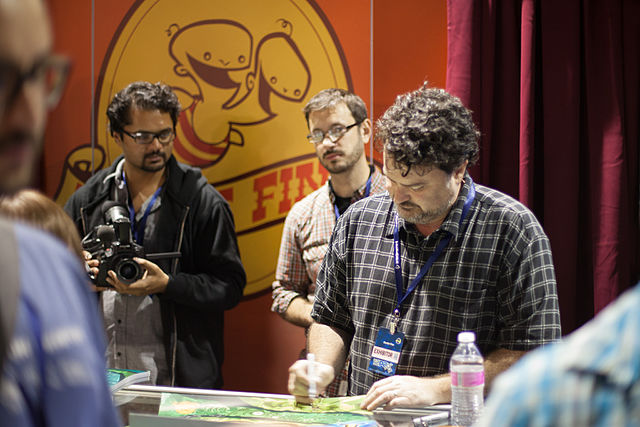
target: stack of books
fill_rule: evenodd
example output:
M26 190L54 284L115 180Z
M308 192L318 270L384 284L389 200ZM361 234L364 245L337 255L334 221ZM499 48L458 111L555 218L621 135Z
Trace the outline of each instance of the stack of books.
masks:
M113 369L111 368L106 371L107 380L112 394L121 389L132 384L147 382L150 380L150 371L144 371L124 369Z

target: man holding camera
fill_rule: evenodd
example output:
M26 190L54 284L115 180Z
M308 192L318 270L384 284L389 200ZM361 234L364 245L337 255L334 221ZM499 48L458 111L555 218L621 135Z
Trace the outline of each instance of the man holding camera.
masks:
M100 227L129 219L131 257L145 271L141 279L131 281L126 272L109 270L105 283L97 283L108 339L107 360L109 367L150 370L153 384L216 389L222 385L221 366L223 359L223 311L234 307L240 301L246 281L245 273L240 259L232 214L227 203L202 175L200 170L177 162L172 153L176 123L181 110L177 98L168 86L160 83L134 82L116 94L107 110L111 134L124 153L110 167L97 173L73 194L65 206L83 236L93 233ZM135 256L138 245L148 254L178 252L180 257L172 256L154 261ZM115 230L110 238L115 239L106 252L122 250L130 242L122 242L123 234ZM108 263L108 269L117 267Z

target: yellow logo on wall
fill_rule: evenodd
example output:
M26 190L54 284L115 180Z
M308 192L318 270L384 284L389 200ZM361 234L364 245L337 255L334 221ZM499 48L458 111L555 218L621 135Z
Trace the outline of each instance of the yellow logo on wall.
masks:
M179 97L183 109L178 123L174 154L179 161L202 168L204 174L229 202L234 215L242 259L248 276L246 295L268 289L274 277L283 222L292 204L323 184L328 175L316 159L313 148L306 140L307 128L301 109L311 96L324 88L333 87L352 88L349 72L338 42L324 14L312 0L192 0L185 2L170 0L140 0L132 7L115 34L103 64L97 89L96 130L96 147L102 167L110 165L121 152L108 131L106 109L114 94L135 80L162 81L171 86ZM69 154L57 198L65 201L86 177L75 174L74 170L86 170L87 150L86 145Z

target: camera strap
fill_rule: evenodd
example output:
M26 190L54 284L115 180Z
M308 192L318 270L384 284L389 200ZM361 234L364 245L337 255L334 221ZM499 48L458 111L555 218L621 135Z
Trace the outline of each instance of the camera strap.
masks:
M143 245L144 235L147 219L162 189L162 184L153 194L139 222L136 222L136 214L131 200L131 196L129 193L128 202L129 214L132 231L134 239L139 245ZM126 177L123 169L122 175L122 179L126 187Z
M0 246L0 271L2 275L0 298L0 374L2 371L2 367L8 352L11 340L13 336L16 319L16 315L20 291L20 282L19 261L17 241L12 223L4 219L0 219L0 238L2 242Z
M132 228L133 235L135 240L138 244L143 245L144 235L147 219L150 213L152 208L156 201L158 196L162 189L161 185L155 192L152 196L144 212L142 217L138 223L135 220L136 213L130 200L129 203L130 220Z

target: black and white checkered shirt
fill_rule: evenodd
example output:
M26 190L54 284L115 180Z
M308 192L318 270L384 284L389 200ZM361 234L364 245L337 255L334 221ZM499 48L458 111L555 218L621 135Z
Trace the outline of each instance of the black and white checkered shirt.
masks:
M442 239L450 232L453 237L417 287L402 303L398 330L406 335L396 373L398 375L429 376L446 373L459 331L474 331L480 351L485 355L496 349L526 350L560 339L561 333L555 276L549 241L534 215L523 205L505 194L476 184L476 196L465 219L459 224L463 206L470 187L468 174L457 200L441 227L425 239L414 226L399 219L404 292ZM316 299L311 316L318 322L352 333L350 395L365 394L373 383L384 376L367 370L376 336L381 327L389 328L397 302L394 273L393 238L396 210L387 192L356 202L339 218L317 279Z

